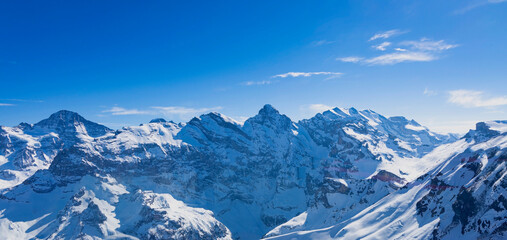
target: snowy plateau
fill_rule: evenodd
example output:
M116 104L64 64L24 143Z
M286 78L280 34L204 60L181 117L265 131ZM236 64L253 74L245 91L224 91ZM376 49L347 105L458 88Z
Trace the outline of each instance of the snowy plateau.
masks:
M435 133L415 121L400 117L385 117L371 110L335 108L296 123L269 105L265 105L256 115L241 123L219 113L208 113L192 119L186 123L176 123L157 118L148 123L114 130L87 120L75 112L62 110L35 124L22 123L13 127L0 127L0 239L321 239L507 239L506 163L507 159L507 121L478 122L475 129L462 136Z

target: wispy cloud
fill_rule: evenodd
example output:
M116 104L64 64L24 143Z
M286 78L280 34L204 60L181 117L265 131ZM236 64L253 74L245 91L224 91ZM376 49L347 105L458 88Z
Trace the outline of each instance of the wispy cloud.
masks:
M355 56L352 56L348 57L344 57L335 59L341 61L343 62L356 63L357 63L363 60L365 58Z
M407 46L415 50L426 51L441 51L451 49L456 47L459 45L445 43L445 41L443 40L436 41L432 41L426 38L423 38L417 41L405 41L400 43L400 45L405 46Z
M0 103L0 106L14 106L14 104L6 103Z
M454 90L449 92L448 102L464 107L470 108L473 107L491 107L507 105L507 96L493 97L485 97L483 91L466 90L460 89L462 90Z
M364 60L365 63L372 65L391 65L403 62L424 62L431 61L436 59L436 57L431 54L423 52L396 52L398 53L394 53L386 54L368 59Z
M335 42L336 41L323 40L320 40L312 42L312 45L315 46L319 46L331 44Z
M385 39L398 35L405 33L404 31L400 31L399 29L395 29L387 31L378 33L373 36L368 40L371 41L378 39Z
M437 92L429 89L427 88L425 88L423 92L424 95L429 96L433 96L437 94Z
M454 11L454 14L463 14L469 11L478 7L479 7L491 4L496 4L500 3L507 2L507 0L477 0L469 2L467 6L461 8Z
M220 106L207 108L194 108L178 106L156 106L151 108L156 110L160 113L164 115L169 117L173 117L175 116L181 119L188 119L197 115L198 115L209 112L217 111L221 109L224 109Z
M274 83L274 81L264 80L262 81L248 81L243 83L243 85L249 86L260 85L268 85Z
M333 108L333 107L323 104L305 104L307 105L302 105L300 106L300 110L306 118L314 115L318 113L320 113Z
M216 107L204 108L195 108L179 106L153 106L148 109L139 110L137 109L128 109L116 106L107 110L101 111L104 113L108 113L112 115L162 115L168 117L172 117L176 118L180 120L186 120L197 115L222 109L220 106Z
M280 74L273 76L273 78L277 78L296 77L310 77L316 75L326 75L339 76L343 74L344 73L334 72L287 72L289 73Z
M294 78L301 77L310 77L318 75L329 76L323 80L327 80L337 78L344 74L343 73L335 72L289 72L281 74L275 75L271 77L273 80L251 81L243 82L242 84L246 86L267 85L269 85L280 81L275 79L278 78L286 78L290 77Z
M0 101L16 102L27 102L40 103L45 102L41 100L25 99L0 99Z
M391 42L383 42L383 43L376 45L371 46L377 50L384 51L385 51L387 47L391 45Z
M311 105L307 105L307 109L317 112L322 112L333 108L329 106L324 104L309 104Z
M442 52L454 48L459 45L447 43L443 40L434 41L423 37L422 39L414 41L404 41L398 44L406 48L394 48L395 52L387 53L374 57L368 58L356 57L358 56L338 58L336 59L345 62L360 63L370 65L391 65L404 62L427 62L437 60ZM385 42L373 47L377 49L383 51L392 43L389 42Z
M113 115L140 115L153 114L148 111L142 111L135 109L127 109L120 107L113 107L109 109L101 112L107 113L111 113Z

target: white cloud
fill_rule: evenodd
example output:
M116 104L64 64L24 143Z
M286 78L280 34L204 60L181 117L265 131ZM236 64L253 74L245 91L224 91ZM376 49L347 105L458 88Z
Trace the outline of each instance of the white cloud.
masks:
M385 51L387 47L391 45L391 42L384 42L378 45L373 45L372 47L376 49L376 50Z
M364 60L364 62L370 65L391 65L403 62L424 62L431 61L437 59L437 57L429 53L423 52L397 52L395 53L391 53L382 55L368 59Z
M159 106L155 106L150 108L158 110L161 113L168 116L172 115L176 115L182 117L180 118L185 118L190 116L194 116L200 114L208 112L216 111L222 109L222 107L218 106L219 107L205 108L192 108L177 106L171 106L163 107Z
M412 41L403 41L397 45L406 46L403 48L397 47L390 53L388 53L374 57L366 58L354 56L335 59L343 62L360 63L370 65L391 65L403 62L425 62L437 60L442 52L454 48L459 45L446 43L444 40L435 41L425 38L421 38L420 40ZM371 46L374 48L381 51L386 51L388 46L394 45L390 42L386 41L376 45ZM386 36L390 34L383 35L381 34L376 37L381 38L380 36Z
M127 109L120 107L114 107L110 108L112 109L101 111L106 113L110 113L113 115L138 115L151 114L150 112L146 111L142 111L135 109Z
M434 41L432 41L426 38L423 38L418 41L405 41L400 43L400 45L407 46L411 47L413 50L424 51L441 51L446 50L457 47L459 45L454 45L445 43L444 40Z
M14 104L4 103L0 103L0 106L14 106Z
M378 39L386 39L396 35L399 35L405 33L397 29L392 29L394 30L391 30L379 33L376 34L369 39L369 41L372 41Z
M425 90L423 92L424 95L429 96L433 96L437 94L436 92L427 88L425 88Z
M356 63L361 61L365 58L360 57L352 56L351 57L347 57L339 58L335 59L343 62Z
M507 105L507 96L493 97L488 98L484 97L484 93L480 91L466 90L457 90L449 91L449 95L448 102L464 107L470 108L471 107L491 107Z
M243 84L247 86L260 85L268 85L273 83L273 81L264 80L262 81L252 81L244 82Z
M311 104L307 106L308 109L316 112L322 112L333 108L324 104Z
M316 75L332 75L337 76L342 75L342 73L336 72L287 72L289 73L280 74L273 76L273 78L277 78L296 77L310 77Z
M328 110L334 108L324 104L308 104L306 105L301 105L300 108L301 111L303 116L308 117L310 117L318 113L320 113Z

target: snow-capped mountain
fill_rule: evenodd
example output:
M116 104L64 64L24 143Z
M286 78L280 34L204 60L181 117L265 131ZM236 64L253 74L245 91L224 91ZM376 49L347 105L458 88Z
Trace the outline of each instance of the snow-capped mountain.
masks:
M57 153L76 144L91 142L96 137L104 135L113 131L102 125L87 120L76 113L68 111L62 110L51 115L50 117L35 124L22 123L15 127L8 127L0 126L0 189L6 188L17 185L33 174L36 170L48 168Z
M336 229L386 200L418 186L443 164L452 161L450 151L458 152L465 143L471 146L477 141L488 142L495 136L504 136L496 130L504 128L505 122L488 123L459 140L454 136L434 133L414 121L399 117L387 118L370 110L342 109L336 108L296 123L267 104L253 117L241 124L219 113L210 113L194 118L187 123L176 123L156 118L149 123L120 129L115 131L91 122L72 112L61 111L34 125L24 124L14 127L0 127L0 163L2 190L0 197L0 234L10 239L73 239L77 238L178 239L258 239L263 237L308 237L300 231L315 231L331 235L323 229ZM491 148L506 148L499 142L492 142ZM506 190L499 189L500 197Z
M419 160L433 167L413 181L383 198L351 217L337 221L332 226L316 225L314 219L321 213L326 212L321 209L310 209L271 232L269 239L436 239L505 239L507 227L507 201L505 197L507 184L506 176L507 146L507 121L479 122L475 129L471 131L458 141L440 146ZM290 229L282 233L281 229Z

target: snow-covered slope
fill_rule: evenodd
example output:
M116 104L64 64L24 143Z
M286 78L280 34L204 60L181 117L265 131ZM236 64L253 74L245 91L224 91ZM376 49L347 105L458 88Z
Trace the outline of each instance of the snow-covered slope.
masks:
M507 184L506 174L507 148L507 121L492 121L494 122L478 123L476 129L471 131L463 138L453 143L442 145L423 157L421 161L433 163L433 167L415 180L398 190L393 192L350 218L337 221L335 225L323 228L312 228L311 211L303 214L293 219L279 228L293 229L292 233L287 231L281 235L276 235L281 231L274 231L271 239L429 239L505 239L507 227L507 201L505 197Z
M17 168L27 178L22 184L12 183L5 188L0 196L0 232L21 238L73 238L77 237L163 239L167 238L258 239L264 236L276 236L296 231L331 227L356 215L373 204L401 191L420 176L438 166L443 160L436 161L423 155L434 153L436 147L457 140L451 135L442 135L431 132L414 121L400 117L388 118L369 110L341 109L337 108L296 123L267 104L253 117L241 124L219 113L207 113L182 125L156 118L149 123L113 131L67 112L52 114L51 120L33 125L25 124L12 128L2 127L0 150L10 154L2 154L2 167L12 165L15 133L24 138L16 149L25 149L31 139L35 149L54 152L41 166ZM43 137L54 136L58 147L38 145Z
M0 126L0 190L19 184L38 170L48 168L54 157L62 150L77 144L83 144L93 142L94 138L102 136L113 131L106 127L89 121L85 119L76 113L64 110L51 114L50 117L35 124L22 123L15 127L6 127Z
M119 183L115 179L108 175L104 177L94 176L86 176L63 180L46 170L37 173L31 178L33 182L26 182L3 195L3 199L0 203L0 232L4 239L113 239L232 239L230 231L221 223L214 218L212 212L201 208L190 207L180 201L176 200L169 194L130 189ZM49 182L47 181L58 181L53 183L60 185L49 191L43 191L35 186Z

